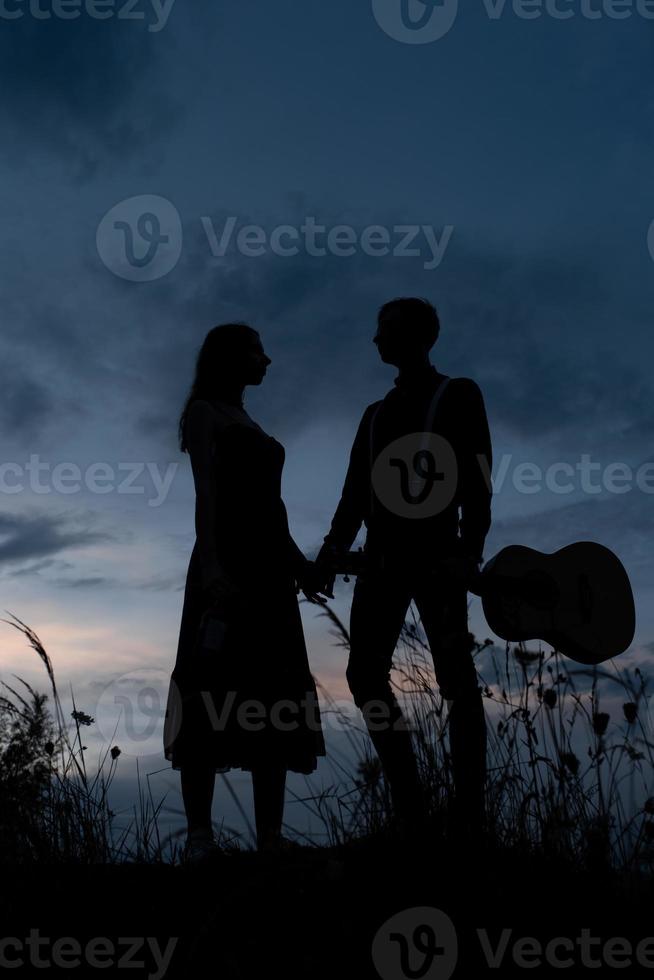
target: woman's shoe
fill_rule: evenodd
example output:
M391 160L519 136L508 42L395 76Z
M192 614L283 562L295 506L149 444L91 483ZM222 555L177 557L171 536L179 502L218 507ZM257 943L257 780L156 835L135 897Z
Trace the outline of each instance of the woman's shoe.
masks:
M201 832L193 831L187 837L183 857L185 863L194 865L223 854L222 848L219 846L211 832Z

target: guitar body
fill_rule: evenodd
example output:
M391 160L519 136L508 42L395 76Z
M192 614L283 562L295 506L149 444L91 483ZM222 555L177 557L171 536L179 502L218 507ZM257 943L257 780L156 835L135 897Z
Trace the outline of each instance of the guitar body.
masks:
M524 546L507 546L484 565L476 592L481 596L485 616L491 629L501 638L508 641L542 640L577 662L587 665L596 665L624 652L633 640L635 629L635 610L632 590L627 573L617 556L607 548L594 542L577 542L548 555Z

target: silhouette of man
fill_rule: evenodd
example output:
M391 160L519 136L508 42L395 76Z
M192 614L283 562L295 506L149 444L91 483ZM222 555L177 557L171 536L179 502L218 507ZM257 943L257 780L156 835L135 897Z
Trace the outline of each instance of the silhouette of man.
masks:
M392 659L411 600L415 602L429 644L441 695L450 702L449 719L451 756L455 790L452 813L455 831L475 836L484 826L484 790L486 759L486 729L482 698L472 655L473 639L468 630L467 593L478 572L490 523L492 449L484 402L478 385L469 378L448 379L430 363L429 353L440 333L438 313L427 300L400 297L381 307L374 342L383 361L400 369L391 392L365 410L355 438L340 502L316 562L324 574L324 593L333 597L334 572L339 566L339 556L351 548L363 522L368 530L364 550L365 568L355 584L350 622L350 652L346 675L355 703L361 710L390 787L395 814L405 821L425 815L425 804L410 732L390 685ZM425 431L433 431L436 441L425 442Z

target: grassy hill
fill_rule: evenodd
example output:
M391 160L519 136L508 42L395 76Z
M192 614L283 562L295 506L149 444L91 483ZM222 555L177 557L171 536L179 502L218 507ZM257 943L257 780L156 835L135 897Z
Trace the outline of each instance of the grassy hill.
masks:
M82 732L95 720L75 706L72 726L64 719L50 660L37 635L17 619L15 625L40 657L52 687L51 699L20 681L0 701L0 890L4 967L20 959L15 975L44 974L33 958L39 954L53 972L107 976L133 962L149 977L327 977L444 979L467 972L523 975L525 968L546 971L626 968L641 973L654 967L654 922L652 745L647 682L640 672L575 671L556 654L477 643L489 727L488 828L483 840L461 841L451 817L452 789L446 707L433 687L425 645L415 623L406 625L397 673L398 688L417 721L416 748L431 808L428 822L415 832L396 823L381 771L373 755L362 757L338 809L319 796L305 804L325 820L325 846L303 842L278 853L256 853L222 836L223 853L198 867L185 864L175 840L162 840L158 827L161 806L142 798L130 834L114 832L109 796L120 753L118 745L108 749L99 773L86 772ZM348 635L333 616L342 643Z

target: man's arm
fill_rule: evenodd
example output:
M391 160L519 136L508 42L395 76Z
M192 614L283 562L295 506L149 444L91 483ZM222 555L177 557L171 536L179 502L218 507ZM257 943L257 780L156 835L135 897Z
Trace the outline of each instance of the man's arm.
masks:
M370 491L370 425L372 413L376 407L375 403L366 409L360 422L351 450L348 468L339 503L319 557L329 550L346 551L350 549L367 514Z
M461 412L460 417L462 421L459 484L459 501L461 512L459 527L465 553L479 562L483 559L484 542L491 523L491 509L492 487L491 483L492 461L492 444L483 397L479 387L473 380L465 378L465 388L461 385L462 391Z

